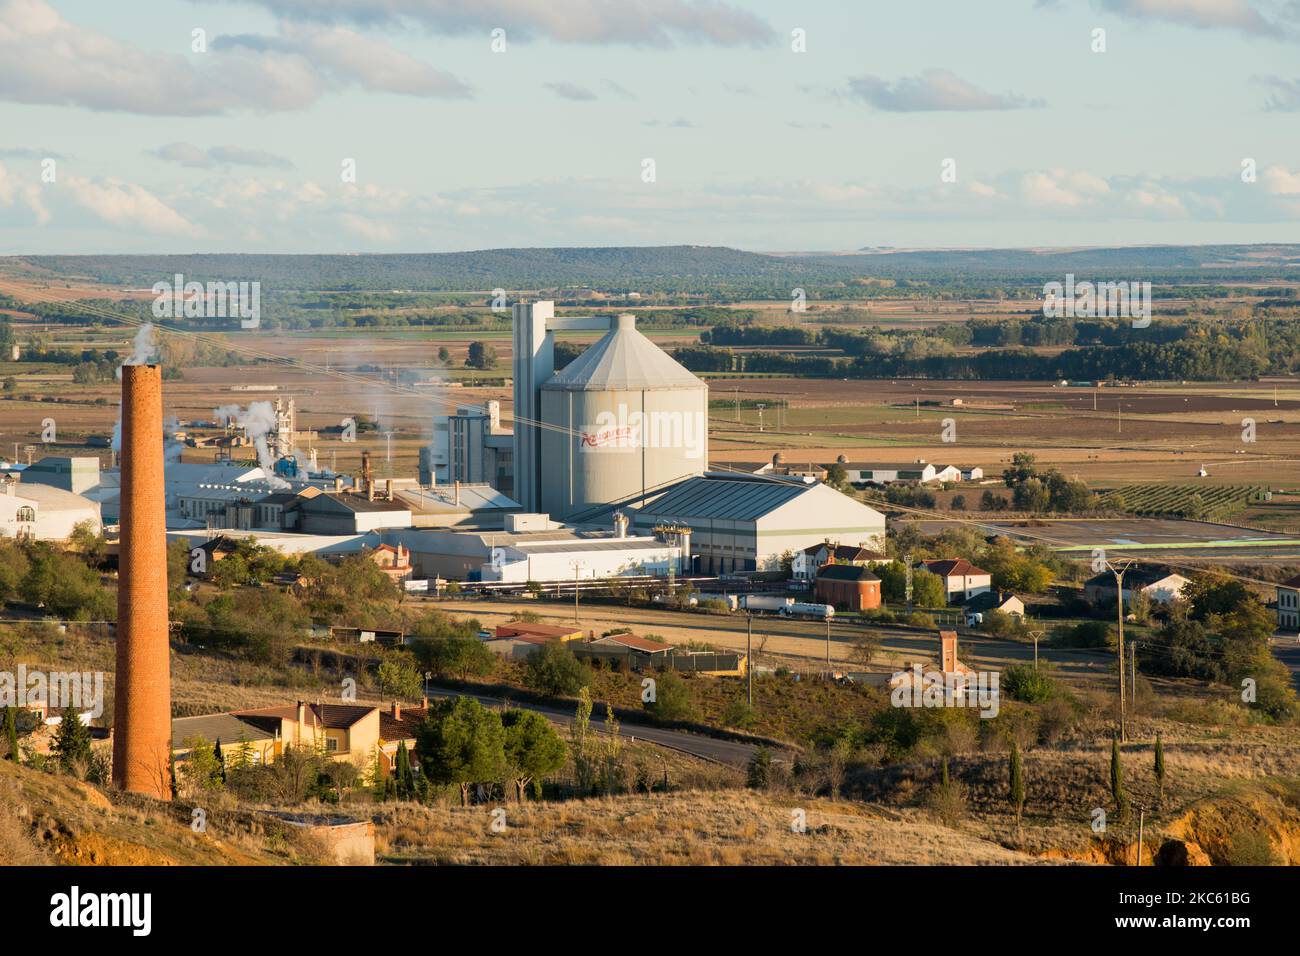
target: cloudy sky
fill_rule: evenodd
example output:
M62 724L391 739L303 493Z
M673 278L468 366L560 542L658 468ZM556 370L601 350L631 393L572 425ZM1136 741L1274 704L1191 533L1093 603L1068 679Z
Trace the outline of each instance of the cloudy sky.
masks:
M1300 0L354 0L0 0L0 253L446 251L509 246L704 244L770 251L914 247L1300 241Z

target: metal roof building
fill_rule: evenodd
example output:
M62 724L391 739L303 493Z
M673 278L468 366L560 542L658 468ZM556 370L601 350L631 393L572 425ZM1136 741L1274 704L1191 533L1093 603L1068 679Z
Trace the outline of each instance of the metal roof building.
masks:
M633 525L643 533L663 524L690 527L691 548L698 573L717 573L779 570L799 551L829 539L878 551L884 547L885 519L881 513L819 482L711 473L684 481L637 510Z

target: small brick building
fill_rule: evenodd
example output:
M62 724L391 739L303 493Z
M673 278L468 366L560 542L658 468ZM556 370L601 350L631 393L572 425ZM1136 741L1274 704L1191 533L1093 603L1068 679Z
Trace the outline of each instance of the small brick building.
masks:
M879 608L881 604L881 583L879 578L866 567L852 565L830 564L819 569L815 583L815 593L817 601L834 606L837 610L850 611L861 611Z

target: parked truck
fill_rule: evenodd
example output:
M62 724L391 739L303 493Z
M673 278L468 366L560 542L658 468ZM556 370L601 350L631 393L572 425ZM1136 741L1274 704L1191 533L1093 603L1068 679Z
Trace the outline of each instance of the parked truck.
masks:
M834 607L828 604L797 602L792 602L780 609L779 613L786 617L825 620L831 620L834 616Z
M761 594L747 594L742 597L741 606L748 611L758 613L782 613L784 609L794 603L794 598L775 595Z

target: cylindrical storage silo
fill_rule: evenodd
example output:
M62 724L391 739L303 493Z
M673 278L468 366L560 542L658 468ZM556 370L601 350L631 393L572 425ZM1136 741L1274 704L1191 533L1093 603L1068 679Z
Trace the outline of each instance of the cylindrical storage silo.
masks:
M704 472L707 466L708 386L636 330L634 315L620 315L609 332L541 387L541 418L542 510L561 520L579 519L610 506L636 501L651 491Z

